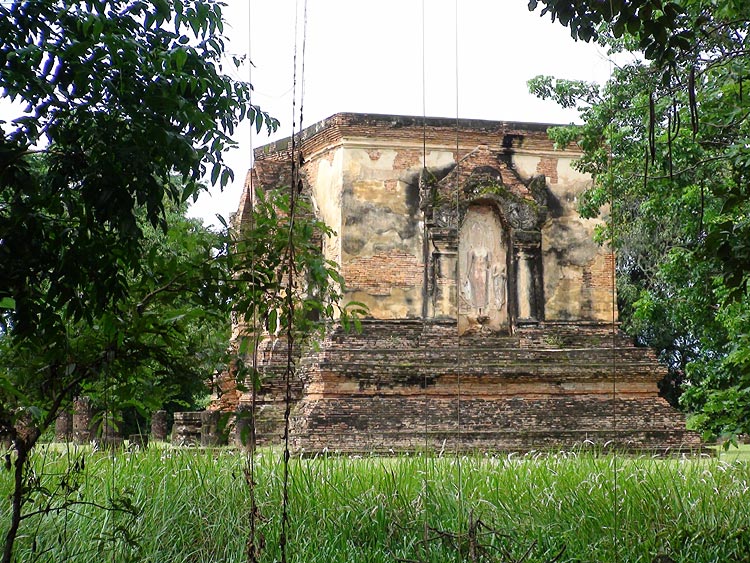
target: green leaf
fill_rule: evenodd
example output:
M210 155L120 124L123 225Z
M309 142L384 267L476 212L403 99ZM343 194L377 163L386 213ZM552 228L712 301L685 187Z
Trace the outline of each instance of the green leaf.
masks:
M187 50L180 48L174 50L172 56L172 60L174 61L175 67L178 71L182 70L186 61L187 61L188 55Z
M278 314L276 309L271 309L268 314L267 327L267 331L272 334L276 332L279 328L278 321Z

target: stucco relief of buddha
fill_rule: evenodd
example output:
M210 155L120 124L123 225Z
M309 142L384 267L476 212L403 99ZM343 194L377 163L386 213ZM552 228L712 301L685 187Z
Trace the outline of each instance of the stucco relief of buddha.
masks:
M470 249L468 255L468 265L463 288L463 298L481 315L489 309L501 309L506 303L506 287L507 279L504 266L494 263L492 253L484 247Z
M459 331L496 331L508 328L507 299L507 236L497 214L492 207L484 205L469 207L460 232L459 252L460 297L459 302Z

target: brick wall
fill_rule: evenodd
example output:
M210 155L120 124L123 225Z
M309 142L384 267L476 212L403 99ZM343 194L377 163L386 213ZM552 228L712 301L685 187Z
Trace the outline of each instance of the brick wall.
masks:
M589 289L611 289L613 285L614 261L614 255L611 253L607 253L598 260L584 268L583 273L583 287Z
M389 295L394 287L414 288L422 285L422 267L416 256L398 250L394 250L387 253L381 253L370 256L358 257L352 257L343 265L343 274L347 285L347 289L351 291L364 291L372 295Z

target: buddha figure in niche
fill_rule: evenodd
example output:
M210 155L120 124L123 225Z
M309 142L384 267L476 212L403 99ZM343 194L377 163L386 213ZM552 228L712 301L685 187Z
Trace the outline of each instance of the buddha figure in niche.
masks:
M461 229L459 244L459 267L460 277L459 330L463 332L475 330L486 331L496 331L508 328L507 297L507 238L497 213L490 205L472 205L468 210Z

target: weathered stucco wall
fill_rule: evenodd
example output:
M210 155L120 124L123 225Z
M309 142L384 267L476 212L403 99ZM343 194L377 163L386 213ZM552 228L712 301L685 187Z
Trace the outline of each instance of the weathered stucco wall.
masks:
M365 303L375 318L413 318L420 315L422 303L422 234L419 204L419 173L422 167L422 154L409 148L361 147L347 144L344 149L343 190L342 271L349 290L347 297Z
M323 249L326 257L340 264L342 260L341 238L342 228L342 216L343 176L344 151L342 147L336 146L314 156L304 168L304 174L310 187L311 200L318 217L335 233L331 236L323 239Z
M609 322L617 318L617 311L613 304L612 286L613 256L609 250L594 241L595 226L602 224L599 219L581 219L577 210L581 194L592 185L590 177L575 170L572 165L577 155L563 152L545 151L538 154L515 154L512 161L521 178L528 180L536 174L545 174L548 193L548 218L541 230L544 279L545 319L567 321L583 320Z
M550 191L548 220L542 229L546 303L545 310L547 320L574 320L612 321L617 312L613 304L613 255L609 250L593 241L595 228L602 223L599 219L582 219L577 210L581 193L590 186L590 178L574 170L570 159L560 159L557 165L557 183L548 183Z

